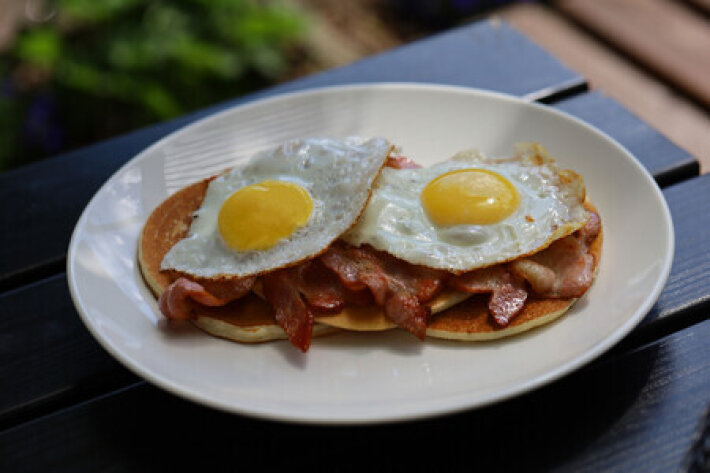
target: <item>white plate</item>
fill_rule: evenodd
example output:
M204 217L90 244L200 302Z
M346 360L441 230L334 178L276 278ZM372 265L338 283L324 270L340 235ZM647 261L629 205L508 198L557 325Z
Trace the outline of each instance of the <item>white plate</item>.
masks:
M655 182L631 154L607 136L579 120L549 108L504 95L470 89L418 84L380 84L329 88L278 96L230 109L186 127L149 147L115 173L92 199L77 224L68 252L68 281L76 307L89 330L110 353L134 372L173 393L219 409L267 418L318 423L366 423L417 418L480 406L528 391L568 373L597 357L630 331L649 310L662 289L671 266L674 238L669 211ZM155 301L141 279L136 263L137 237L149 213L167 196L179 188L289 138L321 135L382 135L403 148L403 153L426 165L442 160L459 150L474 147L494 156L510 155L514 142L539 141L564 166L580 172L602 217L605 235L599 278L584 298L563 319L528 334L498 342L471 344L430 340L423 343L400 330L373 334L341 334L315 339L309 352L304 355L284 341L247 346L214 338L194 329L172 330L163 322Z

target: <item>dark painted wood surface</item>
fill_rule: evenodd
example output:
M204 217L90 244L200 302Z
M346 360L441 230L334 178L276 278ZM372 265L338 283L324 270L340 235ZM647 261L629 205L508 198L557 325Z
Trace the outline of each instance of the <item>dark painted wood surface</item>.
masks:
M3 342L0 346L0 384L7 386L0 391L0 427L14 424L50 407L71 404L110 387L136 382L137 378L131 375L107 354L83 327L71 302L63 273L30 286L0 296L0 307L4 307L4 316L0 320L0 332ZM673 268L667 284L657 303L641 324L622 344L620 351L626 351L710 316L710 198L710 175L705 175L670 187L663 192L669 204L678 238Z
M0 305L3 309L0 319L0 413L0 429L20 422L47 410L119 387L138 380L103 350L86 329L78 315L69 296L65 273L54 276L0 296Z
M646 168L653 174L660 186L665 186L698 175L699 171L699 163L684 150L674 144L660 133L649 133L650 127L615 101L596 91L591 93L575 95L553 104L556 108L571 114L593 125L614 138L640 159Z
M516 95L540 98L555 96L584 87L585 80L505 24L485 21L444 33L350 65L284 84L262 92L214 106L175 120L150 127L51 159L0 175L0 202L14 202L16 206L0 213L0 228L13 228L13 232L0 232L0 290L53 274L62 267L71 232L82 210L103 182L125 162L158 139L197 119L231 106L280 93L330 85L371 82L424 82L484 88ZM11 212L16 207L22 207L23 212Z
M58 412L0 434L0 471L103 471L122 472L187 470L205 471L217 467L237 469L256 461L260 467L290 469L298 466L339 471L471 471L476 471L672 472L681 464L697 423L710 398L710 320L619 357L599 363L537 391L486 409L426 421L373 427L310 427L263 422L215 411L181 400L144 383L67 410Z
M691 317L710 318L710 173L698 177L666 188L663 192L670 209L676 237L674 259L670 276L659 299L643 323L647 323L655 320Z
M697 177L697 162L613 101L597 93L584 93L584 80L502 23L483 21L349 66L300 80L20 169L0 175L0 229L13 228L12 232L0 231L0 454L0 471L151 471L216 465L238 468L255 459L267 467L299 465L348 470L441 469L452 464L459 469L494 471L675 471L691 442L691 435L710 398L710 218L710 176ZM548 102L601 128L632 151L663 186L682 181L665 189L676 231L676 256L671 276L657 304L632 334L592 365L543 389L493 407L428 421L379 427L322 428L275 424L221 413L179 399L145 383L113 360L83 328L69 297L63 272L65 252L74 223L95 190L122 164L157 139L189 122L232 105L281 92L326 85L374 81L417 81L481 87Z

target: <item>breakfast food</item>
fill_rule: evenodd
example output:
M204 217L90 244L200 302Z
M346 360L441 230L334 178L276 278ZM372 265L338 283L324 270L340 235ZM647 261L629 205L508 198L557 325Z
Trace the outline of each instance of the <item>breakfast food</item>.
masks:
M154 293L160 297L160 310L170 319L193 319L197 325L217 334L241 341L261 341L288 336L293 343L305 350L309 346L312 331L323 332L323 327L313 327L313 317L296 317L289 310L295 308L274 302L278 310L264 315L258 304L248 305L249 300L237 301L249 295L258 278L269 300L281 299L279 285L288 272L278 270L314 258L357 220L369 197L371 185L383 166L392 148L391 144L382 138L323 139L292 140L277 149L257 154L244 165L181 190L155 209L146 223L139 244L139 261L143 275ZM219 323L215 313L224 316L236 305L247 305L240 312L250 312L229 327Z
M155 209L144 227L139 246L139 261L144 277L159 300L160 309L169 319L188 319L209 333L234 340L252 342L286 338L305 352L313 336L339 329L366 331L402 327L422 339L426 336L463 340L483 340L509 336L548 322L562 315L591 285L601 252L601 222L593 206L587 201L582 178L571 171L558 169L540 145L521 145L512 159L489 159L474 151L460 153L450 160L423 169L407 158L392 156L392 147L384 138L323 139L296 140L252 158L247 164L179 191Z
M588 216L583 204L585 191L582 179L572 172L559 170L538 148L522 148L514 158L503 160L488 159L477 152L461 153L448 160L426 168L398 169L386 168L378 179L369 204L356 225L342 238L354 247L366 244L413 264L460 273L511 260L540 251L554 241L582 227Z
M203 278L242 278L261 274L291 265L319 254L333 241L355 223L369 197L371 185L383 166L392 146L384 139L365 140L350 138L343 141L320 139L291 141L276 149L258 154L243 166L233 169L211 181L199 208L195 213L187 236L176 243L164 257L161 268Z

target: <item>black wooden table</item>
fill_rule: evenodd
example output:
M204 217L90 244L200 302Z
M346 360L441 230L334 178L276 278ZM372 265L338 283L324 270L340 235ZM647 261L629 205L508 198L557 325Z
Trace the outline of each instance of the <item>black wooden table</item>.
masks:
M710 397L710 175L698 177L698 162L601 92L588 92L585 80L502 22L483 21L405 46L340 69L331 70L0 175L0 459L0 471L159 471L211 466L238 469L255 460L263 467L278 465L334 470L449 469L477 469L481 471L674 471L681 468ZM423 82L469 86L499 91L546 103L588 121L614 137L638 157L661 186L672 213L677 238L673 271L657 304L633 332L604 356L577 372L532 393L482 409L425 421L370 427L319 427L278 424L222 413L179 399L137 378L107 354L83 326L71 302L64 273L66 251L73 226L94 192L117 168L154 141L188 123L229 106L284 92L327 85L378 81Z

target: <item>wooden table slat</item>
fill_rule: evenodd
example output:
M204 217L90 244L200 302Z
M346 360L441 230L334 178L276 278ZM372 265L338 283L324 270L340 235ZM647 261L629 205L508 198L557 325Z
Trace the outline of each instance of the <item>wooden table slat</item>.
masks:
M556 7L612 45L684 90L698 101L710 107L710 83L707 79L710 74L710 64L708 53L710 49L710 31L706 19L680 2L671 0L597 0L593 2L586 0L558 0Z
M710 173L664 189L664 195L671 211L676 239L675 246L674 261L669 278L659 299L643 323L649 324L657 320L672 318L684 313L688 315L696 314L701 318L710 317Z
M0 296L0 304L3 308L3 315L0 319L0 411L0 427L19 422L44 410L105 391L107 387L114 388L139 380L104 351L88 332L76 312L69 296L65 274L60 274L19 290Z
M710 320L634 351L582 370L537 391L488 408L436 419L375 427L311 427L264 422L226 414L189 403L144 383L11 429L0 434L0 471L55 471L58 464L68 471L148 471L240 465L244 458L265 460L270 467L293 467L305 453L318 464L350 471L371 469L376 456L378 469L479 469L483 471L665 472L677 470L690 446L695 427L710 398ZM411 455L413 442L422 443L420 455Z
M687 152L674 144L664 136L654 130L614 100L597 91L578 95L555 103L554 107L580 118L600 129L618 141L637 157L655 178L660 186L665 186L699 175L699 162Z

